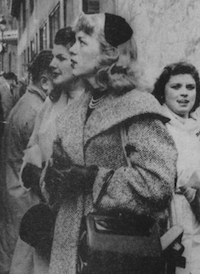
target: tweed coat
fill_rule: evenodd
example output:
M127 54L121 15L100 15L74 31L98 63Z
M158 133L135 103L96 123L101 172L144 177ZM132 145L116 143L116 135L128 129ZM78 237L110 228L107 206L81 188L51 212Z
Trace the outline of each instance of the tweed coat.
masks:
M76 195L72 197L66 194L66 198L61 207L56 221L49 273L52 274L74 274L76 271L77 248L79 231L81 219L84 214L99 208L107 210L112 209L130 209L133 213L140 214L148 214L156 216L162 211L166 209L173 190L176 172L176 165L177 153L172 139L163 124L168 120L161 114L160 106L153 96L149 93L133 90L123 95L118 97L111 94L102 100L94 110L86 121L86 114L91 95L87 94L81 97L65 110L62 113L57 120L57 127L58 135L62 142L63 148L74 163L81 165L96 165L100 168L94 183L92 194L85 196L80 192ZM132 167L127 167L125 157L123 152L120 134L120 124L126 122L128 142L132 149L131 158ZM115 170L114 174L109 183L107 191L99 204L94 207L94 205L105 181L105 177L110 170Z

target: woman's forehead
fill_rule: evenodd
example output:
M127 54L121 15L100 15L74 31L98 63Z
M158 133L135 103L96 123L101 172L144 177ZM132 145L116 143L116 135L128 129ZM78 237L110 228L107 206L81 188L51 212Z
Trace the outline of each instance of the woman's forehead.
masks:
M189 74L183 74L171 75L169 79L169 83L178 82L190 82L194 83L193 82L195 83L195 79L194 78L191 74L187 73Z
M57 45L55 43L52 51L53 55L58 55L59 54L66 55L70 55L69 51L67 47L63 45Z

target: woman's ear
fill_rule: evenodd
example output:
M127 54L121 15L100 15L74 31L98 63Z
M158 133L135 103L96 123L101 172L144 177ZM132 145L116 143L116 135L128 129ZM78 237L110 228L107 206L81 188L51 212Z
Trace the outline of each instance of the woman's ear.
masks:
M50 93L50 92L52 88L52 81L47 76L43 74L40 78L40 85L42 89L43 89L45 93Z

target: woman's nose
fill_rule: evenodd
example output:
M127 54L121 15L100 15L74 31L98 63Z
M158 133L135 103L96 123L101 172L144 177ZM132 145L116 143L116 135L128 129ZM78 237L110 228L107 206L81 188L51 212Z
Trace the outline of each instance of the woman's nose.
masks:
M55 58L53 58L49 66L52 68L55 68L56 67L56 63Z
M181 91L181 95L185 97L189 96L188 95L188 91L186 87L182 87Z
M75 55L77 51L77 49L76 42L69 50L69 51L71 55Z

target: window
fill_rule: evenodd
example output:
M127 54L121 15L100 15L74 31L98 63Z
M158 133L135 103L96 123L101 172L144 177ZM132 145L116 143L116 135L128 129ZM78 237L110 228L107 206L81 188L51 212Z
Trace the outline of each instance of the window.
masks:
M23 62L24 70L25 72L25 68L27 65L27 61L26 54L26 50L24 50L23 53Z
M54 47L53 46L53 43L56 32L59 30L60 26L60 7L59 4L49 16L49 20L50 36L50 48Z
M34 9L34 0L30 0L30 14L32 14Z
M9 71L12 71L12 53L10 51L9 56Z
M46 23L42 26L44 27L41 27L39 31L40 41L40 50L46 49L47 47L47 23Z
M33 39L30 43L30 57L32 61L35 56L35 43Z
M67 0L64 0L63 6L64 5L63 9L64 13L64 18L63 16L64 20L64 27L66 27L67 23Z
M36 49L35 50L37 55L38 53L38 33L36 33Z
M25 29L26 25L26 0L23 0L22 5L22 23L23 31Z
M82 5L83 3L83 12L87 14L99 13L99 0L83 0Z
M30 48L28 46L27 51L27 58L29 64L30 62Z

